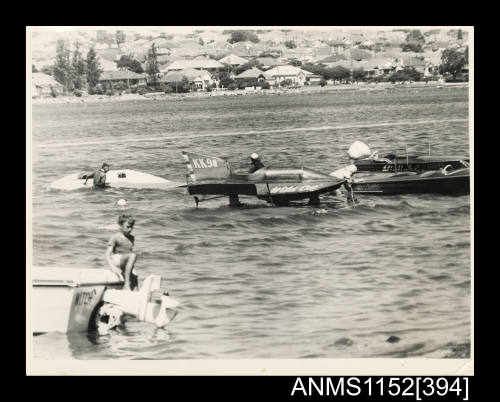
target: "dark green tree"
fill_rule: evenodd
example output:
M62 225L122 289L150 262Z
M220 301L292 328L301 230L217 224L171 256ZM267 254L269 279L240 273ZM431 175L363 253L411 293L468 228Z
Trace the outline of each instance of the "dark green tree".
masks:
M462 40L463 38L463 34L461 29L459 29L457 33L457 40Z
M56 80L65 87L66 90L72 90L73 88L71 77L70 50L67 48L65 40L59 39L56 45L56 56L55 63L53 69L53 73Z
M259 42L259 38L258 37L255 33L251 31L241 30L234 30L236 31L231 31L231 35L229 39L228 38L228 42L232 44L238 42L247 41L251 41L255 43Z
M292 40L288 40L284 42L284 44L287 48L292 49L296 48L297 47L294 41Z
M93 47L91 47L88 52L86 58L86 64L87 68L86 71L87 83L89 87L89 90L94 90L97 84L98 84L99 78L103 70L101 69L99 60Z
M141 63L137 60L131 55L122 55L120 59L117 63L117 67L122 70L126 69L134 72L140 74L144 72Z
M451 48L448 48L443 51L441 58L441 64L439 70L441 74L451 74L455 78L462 70L466 63L466 59L465 54L455 49Z
M405 52L423 52L423 49L421 44L413 41L414 42L406 42L401 44L402 51Z
M351 72L350 70L346 68L341 66L337 66L332 69L332 79L341 81L347 79L351 77Z
M155 43L153 43L151 47L148 51L146 62L146 72L154 86L156 87L158 83L158 78L159 70L157 56Z
M39 72L35 65L33 63L32 65L32 73L36 73Z
M420 30L412 30L407 34L406 39L406 41L409 42L416 42L421 44L425 44L425 38L423 34L422 34Z
M367 72L362 68L360 69L354 69L352 74L353 80L358 81L363 81L365 80L367 76Z

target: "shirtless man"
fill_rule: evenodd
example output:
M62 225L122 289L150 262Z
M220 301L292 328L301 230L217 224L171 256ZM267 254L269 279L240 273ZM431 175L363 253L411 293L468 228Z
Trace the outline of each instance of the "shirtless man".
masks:
M110 238L108 242L108 246L106 252L106 259L111 270L124 278L124 290L138 290L138 278L133 269L137 258L137 256L133 251L134 242L135 238L131 233L134 227L135 221L131 215L122 214L118 219L119 231Z
M84 184L86 184L89 179L93 177L93 183L94 187L102 188L106 187L106 174L109 170L109 164L105 163L103 163L101 168L96 170L92 173L86 176L86 179Z

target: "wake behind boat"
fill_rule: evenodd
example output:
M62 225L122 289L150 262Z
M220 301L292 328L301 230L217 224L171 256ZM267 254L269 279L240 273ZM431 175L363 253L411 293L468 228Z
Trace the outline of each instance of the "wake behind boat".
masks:
M165 189L179 186L180 183L170 181L161 177L129 169L124 169L120 170L109 170L106 174L106 186L117 188L139 188L137 189L152 188ZM52 189L71 191L83 188L93 188L93 180L89 179L85 185L86 177L86 173L73 173L51 183L48 187Z

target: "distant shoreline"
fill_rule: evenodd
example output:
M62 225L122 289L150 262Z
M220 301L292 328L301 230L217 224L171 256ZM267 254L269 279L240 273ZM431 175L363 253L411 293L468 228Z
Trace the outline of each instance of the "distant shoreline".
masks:
M180 94L159 92L142 95L137 94L107 95L85 95L80 97L74 96L65 96L37 98L32 99L32 105L72 103L87 103L114 102L136 100L147 100L197 98L203 98L223 96L244 96L249 95L272 96L294 93L295 94L303 94L329 92L355 92L360 91L365 92L394 90L401 89L415 89L448 88L456 87L461 88L468 87L469 83L458 83L414 82L410 84L400 84L380 83L375 85L359 84L344 84L323 86L306 86L298 88L288 88L248 91L243 90L179 93Z

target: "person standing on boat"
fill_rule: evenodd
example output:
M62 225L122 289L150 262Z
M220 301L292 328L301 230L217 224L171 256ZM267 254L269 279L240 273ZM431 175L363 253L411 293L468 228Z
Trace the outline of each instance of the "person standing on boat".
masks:
M259 155L256 153L252 153L250 157L251 161L251 166L248 171L249 173L253 173L258 170L266 166L264 166L264 165L260 159Z
M109 239L106 254L106 259L111 270L124 278L124 290L134 290L138 289L138 277L134 269L134 265L137 259L137 255L133 251L133 249L135 238L131 233L133 229L135 222L134 218L130 215L123 214L118 217L119 232L115 234Z
M84 183L86 185L87 181L91 178L93 178L93 183L94 187L102 188L106 187L106 174L109 170L109 164L105 163L103 163L101 168L96 170L92 173L86 176L86 179Z

